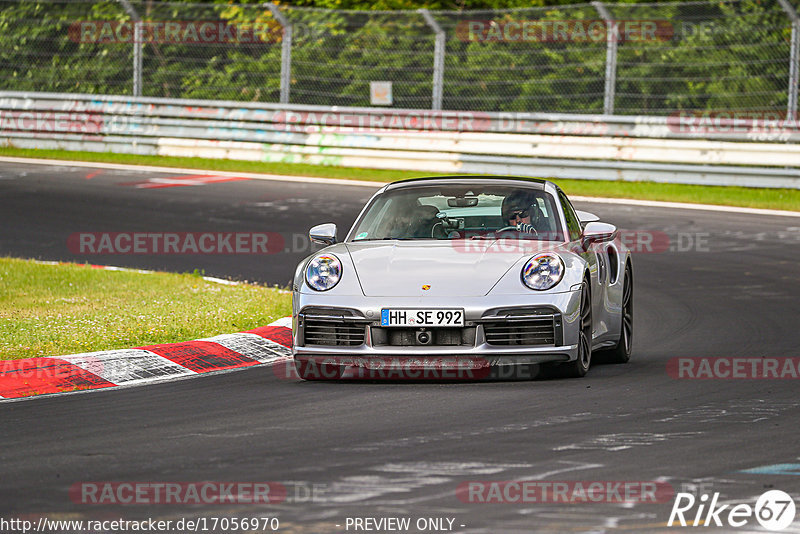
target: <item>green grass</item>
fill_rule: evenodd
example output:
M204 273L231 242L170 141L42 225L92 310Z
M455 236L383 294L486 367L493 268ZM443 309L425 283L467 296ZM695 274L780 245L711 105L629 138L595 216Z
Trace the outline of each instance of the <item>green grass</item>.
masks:
M278 289L246 284L231 286L206 281L196 274L143 273L102 270L76 264L47 265L28 260L0 258L0 360L61 355L183 341L255 328L291 314L291 294Z
M124 154L7 148L0 147L0 156L28 157L96 162L118 163L239 172L249 172L386 182L422 176L434 176L442 174L411 171L381 170L324 166L296 163L258 162L196 158L128 155ZM591 196L696 203L800 211L800 190L665 184L649 182L633 182L554 179L568 194Z

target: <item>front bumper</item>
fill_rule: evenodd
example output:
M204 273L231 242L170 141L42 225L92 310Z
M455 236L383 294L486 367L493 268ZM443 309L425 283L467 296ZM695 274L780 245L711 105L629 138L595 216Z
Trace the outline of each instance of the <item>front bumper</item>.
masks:
M382 360L381 365L388 367L438 368L442 361L456 359L470 361L477 365L498 366L572 361L577 358L580 290L557 293L494 297L489 296L448 298L336 296L295 292L293 302L293 355L298 362L319 361L344 366L370 366L370 360ZM465 324L457 344L453 344L451 334L447 344L422 345L414 343L391 344L386 333L391 329L380 326L380 309L387 308L464 308ZM496 332L518 331L517 325L546 323L553 320L552 337L535 338L535 343L525 344L533 338L517 334L509 334L513 339L498 344ZM327 331L344 332L334 341L328 342L318 336L308 343L306 328L310 325ZM509 330L496 329L508 325Z

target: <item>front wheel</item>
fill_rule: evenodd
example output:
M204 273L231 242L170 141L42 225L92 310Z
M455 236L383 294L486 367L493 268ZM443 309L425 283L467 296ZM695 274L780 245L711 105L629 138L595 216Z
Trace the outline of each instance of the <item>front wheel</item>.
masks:
M627 363L630 359L632 350L633 330L633 283L632 270L629 263L626 265L623 282L623 288L620 337L615 348L602 352L603 360L612 363Z
M578 378L585 376L588 371L591 364L592 352L592 335L593 331L592 312L592 304L589 284L585 279L581 287L580 319L580 327L578 345L578 354L576 360L562 365L566 376Z

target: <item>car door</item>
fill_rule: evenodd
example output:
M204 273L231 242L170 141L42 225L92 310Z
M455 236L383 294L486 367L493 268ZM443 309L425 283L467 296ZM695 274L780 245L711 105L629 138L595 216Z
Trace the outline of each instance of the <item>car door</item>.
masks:
M575 211L569 200L563 192L559 188L558 193L559 199L565 219L569 235L570 249L581 255L587 262L589 267L592 302L593 327L596 332L597 328L601 321L603 316L603 281L601 275L601 271L602 263L595 251L596 247L591 247L588 251L584 250L581 244L582 227Z

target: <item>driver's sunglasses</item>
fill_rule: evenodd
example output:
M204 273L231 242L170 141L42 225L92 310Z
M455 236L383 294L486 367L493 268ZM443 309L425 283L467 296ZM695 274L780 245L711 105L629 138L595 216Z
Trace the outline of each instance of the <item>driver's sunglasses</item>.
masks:
M516 210L512 212L509 216L509 220L513 220L517 218L517 217L521 218L525 218L529 216L529 211L530 210L527 209L523 210Z

